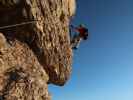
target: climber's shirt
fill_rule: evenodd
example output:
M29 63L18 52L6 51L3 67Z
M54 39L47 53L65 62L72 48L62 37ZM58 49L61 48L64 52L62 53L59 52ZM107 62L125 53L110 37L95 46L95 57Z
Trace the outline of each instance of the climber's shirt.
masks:
M79 27L75 29L77 30L75 31L79 32L79 36L85 40L87 39L88 35L88 29L87 29L83 27Z

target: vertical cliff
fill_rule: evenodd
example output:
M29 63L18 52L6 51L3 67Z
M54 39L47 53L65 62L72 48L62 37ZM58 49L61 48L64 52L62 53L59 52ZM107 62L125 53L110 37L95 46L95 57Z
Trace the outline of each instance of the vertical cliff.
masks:
M1 15L0 22L0 61L0 100L49 100L50 98L49 94L47 90L47 84L50 83L61 86L65 84L68 80L71 74L72 54L72 50L70 44L69 27L69 23L71 19L75 12L75 0L7 0L0 0L0 17Z

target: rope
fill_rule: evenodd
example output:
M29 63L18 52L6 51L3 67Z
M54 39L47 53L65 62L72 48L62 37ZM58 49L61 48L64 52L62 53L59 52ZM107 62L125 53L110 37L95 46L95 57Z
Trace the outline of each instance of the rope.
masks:
M40 20L35 20L33 21L23 22L18 24L14 24L5 26L1 26L0 29L0 30L3 29L10 28L14 27L21 26L34 23Z

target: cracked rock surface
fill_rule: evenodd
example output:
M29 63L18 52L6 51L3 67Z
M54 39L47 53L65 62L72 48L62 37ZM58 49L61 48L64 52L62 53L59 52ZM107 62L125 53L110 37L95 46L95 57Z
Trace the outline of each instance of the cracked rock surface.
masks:
M69 26L70 21L75 12L75 0L0 0L0 58L0 100L50 100L50 96L47 90L48 83L51 83L55 85L62 86L67 82L71 74L72 58L72 50L70 45Z
M49 94L47 90L47 82L49 77L48 76L43 68L38 62L37 58L27 45L20 42L16 40L12 41L8 44L8 48L3 45L0 49L0 98L1 98L0 100L49 100ZM2 41L1 38L0 41ZM5 45L7 45L6 43ZM2 48L3 47L5 48Z

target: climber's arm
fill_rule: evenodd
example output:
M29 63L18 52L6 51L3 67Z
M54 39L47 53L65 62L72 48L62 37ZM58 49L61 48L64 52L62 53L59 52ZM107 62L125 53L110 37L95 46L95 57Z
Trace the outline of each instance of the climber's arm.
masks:
M70 28L76 32L79 32L79 28L72 25L70 25Z

